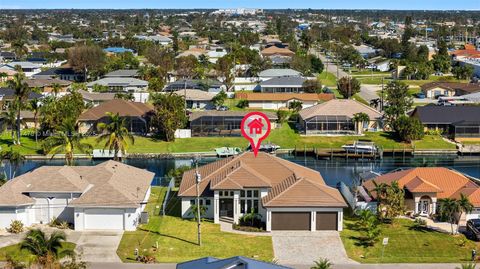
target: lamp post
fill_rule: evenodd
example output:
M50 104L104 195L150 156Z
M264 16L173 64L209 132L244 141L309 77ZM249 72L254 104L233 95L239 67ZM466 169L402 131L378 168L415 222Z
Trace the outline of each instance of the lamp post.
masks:
M197 213L197 229L198 245L200 246L202 245L201 240L201 225L200 202L200 196L199 185L201 181L201 176L198 170L198 158L196 158L194 159L195 165L195 169L196 187L196 191L197 199L196 197Z

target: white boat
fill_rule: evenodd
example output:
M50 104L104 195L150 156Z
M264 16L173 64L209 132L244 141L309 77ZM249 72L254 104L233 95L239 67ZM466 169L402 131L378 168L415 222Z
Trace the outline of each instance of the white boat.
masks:
M92 157L95 159L113 159L114 157L114 151L112 150L94 149L92 153ZM123 155L121 151L118 152L118 157L122 159Z
M356 141L352 144L343 145L342 147L346 152L353 153L374 153L378 150L374 142L368 141Z

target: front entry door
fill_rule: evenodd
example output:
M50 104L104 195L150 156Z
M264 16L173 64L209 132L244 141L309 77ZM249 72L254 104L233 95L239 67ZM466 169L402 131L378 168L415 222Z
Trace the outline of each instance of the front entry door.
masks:
M233 218L233 199L220 199L220 217L228 217Z
M421 200L419 204L419 210L421 215L428 215L429 213L429 201L425 200Z

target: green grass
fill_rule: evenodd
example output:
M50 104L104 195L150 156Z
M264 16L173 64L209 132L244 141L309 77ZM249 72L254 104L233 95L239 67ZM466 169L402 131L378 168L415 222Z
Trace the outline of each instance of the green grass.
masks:
M153 187L149 203L147 204L146 209L149 213L150 219L148 225L142 225L137 231L129 232L125 232L119 245L117 253L123 262L133 262L134 249L138 248L141 255L151 255L155 256L158 262L170 262L174 263L196 259L201 257L210 256L224 258L239 255L262 260L269 261L273 260L273 250L271 237L267 236L257 236L243 235L221 232L219 225L206 221L202 221L202 246L197 246L197 223L191 220L184 220L178 217L180 215L179 200L174 199L170 202L167 216L159 216L159 210L154 206L162 204L165 193L165 188L161 187ZM158 250L153 251L158 241Z
M369 106L369 103L358 94L355 94L353 97L353 99L368 106Z
M359 244L358 238L362 236L360 232L355 229L355 221L347 218L344 221L344 229L340 234L345 248L349 257L354 260L364 263L455 263L466 262L470 260L471 250L476 248L475 243L467 240L464 246L460 243L466 238L462 235L454 236L448 234L427 230L416 230L412 229L412 221L404 219L397 219L391 224L382 224L379 240L374 246L365 248ZM390 238L388 244L384 249L384 254L382 259L382 244L381 240L386 237Z
M444 140L440 137L435 135L425 135L425 136L422 140L413 142L415 149L423 150L434 149L448 149L452 150L456 149L456 145L455 144L449 143Z
M322 86L332 87L336 87L336 78L334 74L326 71L325 70L320 74L319 74L317 78L321 81Z
M13 260L23 262L30 263L34 261L35 257L25 250L21 250L20 248L20 244L16 244L14 245L9 246L1 248L0 249L0 261L5 261L8 256L12 258ZM68 250L74 250L76 245L74 243L66 242L62 243L62 247L59 251ZM63 258L62 254L60 258Z
M373 71L374 72L368 70L364 70L360 71L352 70L352 76L361 75L359 76L372 75L373 73L373 76L391 76L391 73L389 72Z

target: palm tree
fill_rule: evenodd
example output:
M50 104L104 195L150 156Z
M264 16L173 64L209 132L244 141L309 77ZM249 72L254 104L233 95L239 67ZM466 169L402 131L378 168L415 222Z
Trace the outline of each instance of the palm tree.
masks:
M439 199L439 213L447 217L451 226L451 233L454 234L453 224L454 222L456 212L460 212L460 207L458 201L455 199L449 198L445 198L443 199Z
M11 133L12 143L15 144L16 142L15 134L16 120L16 112L15 103L13 106L9 107L7 111L2 112L1 117L3 121L2 128L2 133L8 129L9 127Z
M52 92L54 96L54 98L57 98L58 94L62 89L61 85L57 83L54 83L52 86Z
M319 259L318 261L314 261L315 265L310 268L311 269L330 269L333 264L327 259L325 258L323 259Z
M474 207L472 203L470 202L468 197L462 193L460 195L460 199L457 200L458 205L460 210L460 215L459 219L461 219L461 217L463 214L463 213L467 214L473 211ZM458 231L458 226L460 225L457 225L457 233Z
M47 138L43 141L43 145L44 151L48 154L52 154L52 158L56 155L64 152L67 165L73 165L73 161L74 155L75 150L89 154L93 148L90 144L82 142L82 135L75 131L74 125L72 121L64 121L56 134Z
M99 123L97 126L98 131L102 133L100 135L97 139L97 142L106 141L104 146L104 150L108 148L108 150L114 152L114 160L119 160L118 155L120 151L124 156L128 147L127 139L133 146L134 142L134 137L130 134L128 130L125 126L125 118L120 117L118 113L115 114L108 112L106 114L108 118L108 123Z
M25 76L22 72L18 72L20 73L15 74L12 80L8 81L8 86L14 90L15 100L17 111L17 119L16 123L17 131L17 142L16 144L20 145L21 143L20 139L21 137L20 128L21 130L21 117L20 113L21 113L22 106L27 98L31 90L27 83L25 81Z
M11 45L17 57L21 58L24 55L28 53L28 49L25 45L25 41L21 40L14 40Z
M74 255L73 250L61 250L62 246L62 243L66 241L66 237L64 233L56 231L52 233L49 237L42 231L38 229L28 231L26 236L21 243L21 249L27 251L31 254L35 256L37 262L42 268L59 260L63 256L70 256Z
M4 161L8 160L9 164L9 172L8 179L11 179L15 177L16 172L21 165L22 165L25 160L25 156L23 156L20 152L16 151L14 151L11 147L9 151L5 150L0 152L0 161L2 168L4 165ZM6 171L4 171L5 175L6 178L7 176Z
M37 129L38 121L38 115L40 111L41 105L39 100L35 98L29 102L29 110L31 110L33 112L34 116L34 122L35 138L35 142L38 143L38 133Z
M363 129L364 123L369 122L370 122L370 118L369 118L368 114L361 112L359 113L355 113L352 119L352 120L355 125L356 130L357 134L361 134L363 133Z

